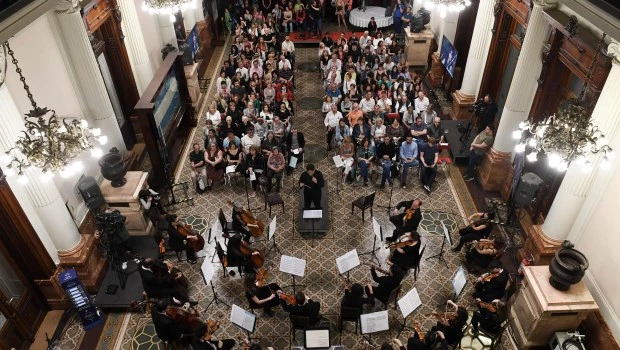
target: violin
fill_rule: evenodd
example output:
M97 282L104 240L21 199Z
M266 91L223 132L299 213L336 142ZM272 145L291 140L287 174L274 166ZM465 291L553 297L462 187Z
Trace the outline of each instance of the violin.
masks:
M416 209L409 209L405 210L405 215L403 219L403 221L408 221L412 219L414 214L415 214Z
M280 299L284 300L290 305L297 305L297 303L296 299L294 295L284 294L286 293L280 293L279 296Z
M495 269L493 272L485 274L481 279L482 282L489 282L500 275L502 271L503 270Z
M440 319L443 319L448 321L453 320L455 319L457 315L456 312L448 312L438 313L434 312L430 314Z
M481 250L488 249L495 249L495 244L492 242L472 242L468 243L472 245L476 248Z
M422 332L420 325L418 321L414 321L414 329L418 336L420 341L423 342L424 342L425 338L425 336L424 332Z
M410 246L414 245L415 242L412 240L403 240L405 241L395 242L390 244L386 247L396 249L408 246Z
M175 322L180 323L187 325L194 331L200 326L205 324L199 317L199 312L195 309L187 309L180 306L173 305L169 305L166 309L166 314L174 320Z
M204 334L202 338L202 341L207 342L205 341L210 341L213 335L219 328L221 324L221 321L224 315L220 313L219 312L217 321L211 320L207 320L206 325L207 325L207 329Z
M265 257L263 252L259 250L252 248L249 244L242 240L239 248L242 254L248 256L253 268L259 268L264 265Z
M192 229L192 226L185 224L179 223L176 227L177 231L181 234L188 237L192 236L196 238L187 239L195 252L197 252L203 249L205 245L205 241L203 237L199 233Z
M260 220L255 218L253 214L248 210L242 209L240 213L241 214L241 218L247 225L250 232L253 237L260 237L263 233L265 229L265 224ZM228 200L228 204L233 205L232 201Z
M262 267L256 274L255 280L256 278L255 284L257 287L261 287L265 286L266 282L266 278L268 277L269 273L269 272L266 267Z
M486 309L491 312L494 313L498 312L497 311L497 307L491 303L488 303L481 301L478 302L479 307Z

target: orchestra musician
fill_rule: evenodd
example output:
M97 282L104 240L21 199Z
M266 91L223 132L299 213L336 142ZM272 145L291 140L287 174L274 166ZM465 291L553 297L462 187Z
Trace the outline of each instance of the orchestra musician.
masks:
M246 241L242 242L242 234L236 234L229 238L227 244L227 250L226 252L228 264L230 266L238 266L242 267L245 271L251 271L252 267L251 263L248 256L241 251L241 246Z
M417 330L419 326L415 320L416 326L416 330L411 337L407 340L407 346L405 347L399 339L393 339L392 342L399 347L399 350L447 350L448 346L446 341L445 336L442 331L433 331L429 330L424 334L420 335L420 334Z
M165 216L169 224L167 228L166 227L169 237L169 244L171 249L177 252L185 250L188 262L192 264L196 264L197 260L196 253L189 240L193 240L197 239L197 236L193 235L186 236L181 234L178 230L179 225L183 225L179 220L178 215L170 214Z
M391 265L389 271L385 271L381 270L380 272L384 273L384 276L378 276L376 271L377 269L375 265L371 265L371 274L373 279L377 284L377 286L373 286L372 284L368 284L365 291L369 298L374 302L374 297L384 303L388 300L390 293L400 285L405 274L405 272L399 265Z
M487 268L493 260L495 260L504 244L503 240L498 237L492 237L489 239L483 239L476 241L471 241L470 248L465 255L468 271L473 272L477 270Z
M314 204L314 208L317 209L321 207L322 188L324 185L324 180L323 175L320 171L316 170L315 165L310 163L311 164L307 164L306 169L300 176L299 181L299 187L304 189L304 208L309 209L312 203Z
M234 230L242 234L244 242L249 242L250 238L252 235L249 228L252 227L258 227L257 225L245 222L242 217L242 214L244 210L242 204L238 201L234 201L232 204L233 207L232 212L232 226Z
M418 232L407 232L398 239L400 241L392 244L395 248L390 258L386 261L389 266L394 264L399 266L404 270L416 267L420 259L420 236Z
M276 307L280 304L279 295L276 293L282 289L275 283L270 283L269 285L265 285L261 287L257 286L256 274L249 274L245 280L246 291L245 294L253 308L262 308L265 313L270 317L273 317L275 313L271 308Z
M474 312L471 321L472 327L475 335L477 335L479 328L491 333L496 333L500 331L502 327L501 325L506 319L508 315L508 310L507 305L504 301L497 299L492 300L490 303L486 303L479 299L475 300L480 310Z
M446 304L454 309L452 312L436 313L437 321L436 325L431 328L432 331L441 331L445 337L447 343L451 345L456 344L462 337L463 333L463 329L467 322L468 314L465 308L459 306L451 300L448 300Z
M482 300L484 302L490 302L494 300L503 298L507 284L509 279L509 275L508 271L500 267L494 267L488 272L477 278L474 283L475 291L473 294L474 298ZM495 261L490 265L499 265L499 262Z
M180 304L188 301L188 290L189 284L187 280L179 270L175 268L173 264L166 260L155 260L151 258L146 258L140 262L138 270L141 278L144 290L149 297L159 299L167 297L172 297L174 301Z
M495 214L492 210L488 212L481 212L472 214L468 218L469 225L466 227L459 230L460 239L451 247L452 251L460 251L463 245L472 241L488 238L493 228L493 224L491 221L495 218Z
M237 342L233 339L224 339L218 340L213 338L209 339L205 339L205 335L208 331L208 327L206 324L198 327L195 332L192 344L192 350L230 350L234 348Z
M159 338L165 341L176 341L185 336L187 337L193 335L194 331L190 324L176 321L167 313L168 306L172 304L166 298L158 301L154 308L152 308L151 313L152 321Z
M283 298L281 298L281 305L284 311L285 311L292 315L299 316L308 317L310 321L310 325L316 324L320 319L320 303L306 297L306 295L301 291L297 291L295 294L295 304L290 304ZM284 293L280 290L276 292L279 296Z
M366 304L374 305L374 299L368 298L370 297L365 297L364 291L364 287L359 283L355 283L351 284L347 283L345 288L345 292L343 298L341 302L341 306L346 307L360 309Z
M395 242L400 236L406 232L416 232L422 217L420 208L423 202L419 199L416 199L412 201L405 201L399 202L391 213L390 220L396 227L391 237L386 238L386 241ZM400 210L404 208L405 209L401 214Z

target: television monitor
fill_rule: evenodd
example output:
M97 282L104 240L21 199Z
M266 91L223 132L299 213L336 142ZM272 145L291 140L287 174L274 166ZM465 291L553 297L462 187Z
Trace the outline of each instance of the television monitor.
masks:
M186 40L186 44L189 45L192 54L192 58L195 62L196 60L196 56L200 49L200 43L199 39L197 26L194 26L193 28L187 36Z
M445 69L451 77L454 77L454 71L458 52L444 34L442 41L442 44L440 54L440 60Z

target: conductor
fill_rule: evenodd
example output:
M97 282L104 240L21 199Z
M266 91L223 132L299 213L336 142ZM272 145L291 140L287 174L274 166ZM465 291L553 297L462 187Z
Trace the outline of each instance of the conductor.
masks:
M324 185L324 179L322 174L320 171L316 170L314 164L308 164L305 171L301 174L299 181L299 187L304 189L304 208L308 210L313 202L314 208L317 209L321 207L320 205L322 193L322 188Z

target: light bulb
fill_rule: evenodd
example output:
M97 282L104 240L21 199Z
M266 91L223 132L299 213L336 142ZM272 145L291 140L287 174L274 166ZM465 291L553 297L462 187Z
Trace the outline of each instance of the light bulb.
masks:
M550 167L554 168L558 166L561 160L561 158L558 153L553 152L548 154L548 162Z
M435 3L434 3L430 1L429 0L426 4L426 9L430 10L435 8Z
M96 137L101 135L101 129L99 128L95 128L91 130L92 134Z
M577 157L575 162L577 163L575 164L581 165L585 165L587 162L587 160L585 156L581 155Z
M531 138L529 139L527 144L531 147L533 148L536 147L537 143L537 140L535 138Z
M88 128L88 121L84 119L80 120L80 126L85 129L86 128Z
M103 151L99 148L95 148L91 149L91 156L94 158L99 158L103 155Z
M108 141L108 137L104 135L105 136L101 136L97 138L98 142L102 145L105 145Z
M513 139L517 140L521 138L522 134L522 131L520 130L516 130L512 132L512 135Z
M149 10L149 8L146 2L145 1L142 5L142 10L144 11Z
M83 161L74 161L72 164L72 169L73 169L78 172L83 170L84 166L82 162Z
M12 157L7 153L3 153L0 157L0 161L2 164L3 165L7 165L11 163L12 159Z
M17 178L17 182L18 182L23 185L27 184L29 180L26 176L25 174L20 174Z
M61 126L57 129L57 133L59 134L68 132L67 131L67 128L63 125Z
M568 168L568 163L566 161L562 160L563 161L560 161L557 167L558 170L562 172L566 171Z
M528 128L528 124L524 121L521 121L519 124L519 129L524 130L526 130Z
M519 143L519 144L515 146L515 152L520 153L524 152L525 150L525 144L523 143Z
M470 6L471 5L471 1L470 0L466 0L465 2L465 6Z
M527 160L530 162L536 162L537 160L537 152L532 152L526 156Z
M15 172L13 168L11 167L7 167L4 171L4 173L5 175L11 177L9 176L14 176L15 174Z
M172 14L170 14L169 18L172 23L173 21L173 24L176 20L175 16Z

